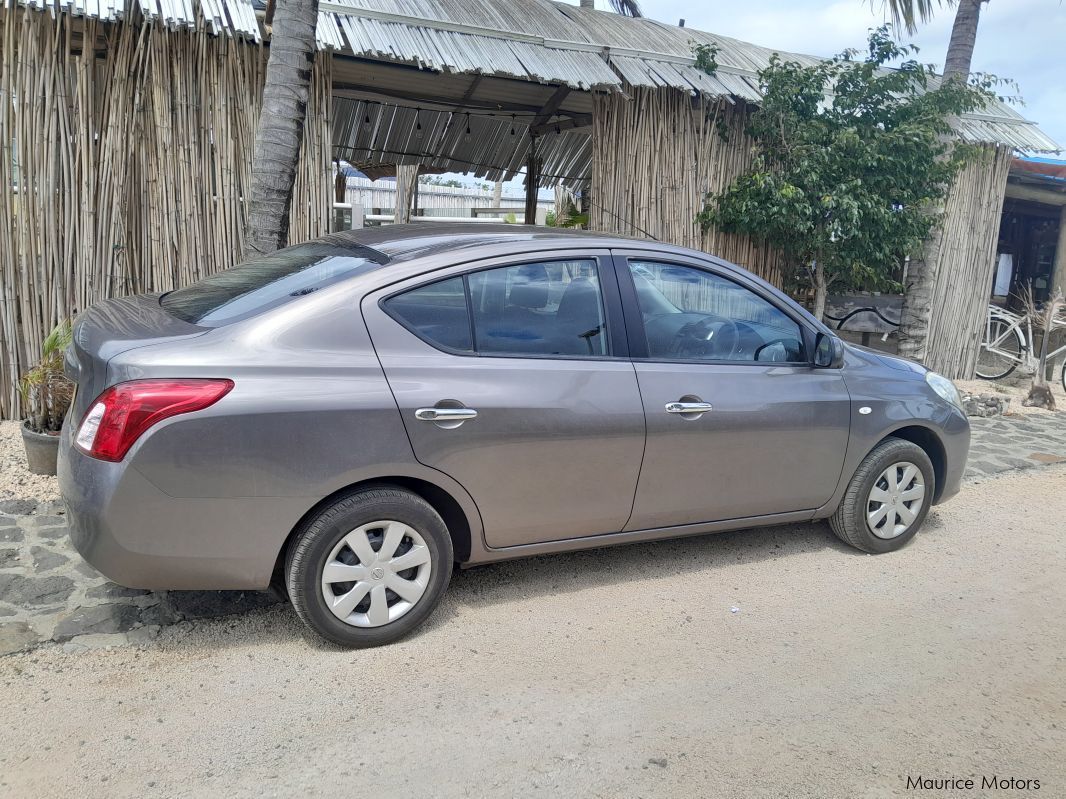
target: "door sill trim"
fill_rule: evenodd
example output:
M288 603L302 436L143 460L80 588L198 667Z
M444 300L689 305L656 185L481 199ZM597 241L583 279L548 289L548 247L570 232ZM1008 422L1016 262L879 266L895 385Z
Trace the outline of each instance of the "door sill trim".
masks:
M480 553L475 553L471 561L462 565L473 565L545 554L550 554L643 542L738 530L754 527L813 521L817 508L799 511L770 514L709 522L595 535L495 548L487 547Z

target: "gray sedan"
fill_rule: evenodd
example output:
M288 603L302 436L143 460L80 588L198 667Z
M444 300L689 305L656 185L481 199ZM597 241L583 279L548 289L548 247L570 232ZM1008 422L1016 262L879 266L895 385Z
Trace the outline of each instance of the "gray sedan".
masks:
M79 317L65 367L79 386L61 446L60 477L76 549L105 575L124 586L160 589L282 589L310 628L344 646L368 646L394 641L424 622L440 600L454 568L531 555L826 518L840 539L868 553L896 551L916 534L931 506L957 493L969 445L969 427L952 383L916 364L848 345L784 294L738 267L696 251L650 242L544 228L497 225L440 226L420 224L338 234L276 252L173 292L104 301Z

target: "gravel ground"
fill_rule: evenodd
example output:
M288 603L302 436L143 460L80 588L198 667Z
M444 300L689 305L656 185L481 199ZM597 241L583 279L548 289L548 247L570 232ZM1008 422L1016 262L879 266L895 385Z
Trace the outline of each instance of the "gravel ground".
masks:
M876 558L842 547L823 524L751 531L501 564L456 574L444 604L422 632L398 644L372 651L341 651L308 639L286 606L219 621L178 624L143 646L70 653L55 645L0 659L0 796L39 797L379 795L384 796L557 796L880 797L907 795L907 776L1039 779L1041 796L1066 796L1066 537L1066 466L968 483L959 497L933 511L923 533L901 552ZM1024 790L975 791L929 795L1029 795Z
M0 501L10 499L30 499L44 501L59 499L58 480L54 477L31 475L26 468L25 454L20 429L20 421L0 421Z

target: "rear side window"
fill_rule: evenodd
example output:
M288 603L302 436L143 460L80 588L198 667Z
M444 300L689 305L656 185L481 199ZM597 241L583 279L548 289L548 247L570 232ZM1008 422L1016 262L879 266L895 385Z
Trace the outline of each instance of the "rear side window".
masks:
M398 321L425 341L441 349L483 355L602 357L609 354L606 324L596 261L592 259L518 264L479 271L421 286L390 298L384 302L385 309Z
M339 281L376 268L388 260L385 255L367 247L338 245L319 241L290 247L217 273L187 287L167 293L160 299L163 309L184 321L203 326L217 327L252 316L323 288Z
M503 267L473 273L467 277L472 304L477 351L482 354L587 356L604 356L608 354L607 333L596 262L590 259L561 262L533 263Z
M391 298L385 304L386 308L407 327L424 339L448 349L472 352L471 330L463 278L460 276L420 287Z

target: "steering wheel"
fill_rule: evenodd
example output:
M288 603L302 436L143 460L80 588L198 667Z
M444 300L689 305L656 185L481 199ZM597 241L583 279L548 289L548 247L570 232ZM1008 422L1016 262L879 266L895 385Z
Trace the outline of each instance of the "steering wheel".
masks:
M672 345L672 354L681 359L706 359L729 360L734 353L740 340L740 332L736 324L731 319L720 320L704 318L686 324L679 329Z

